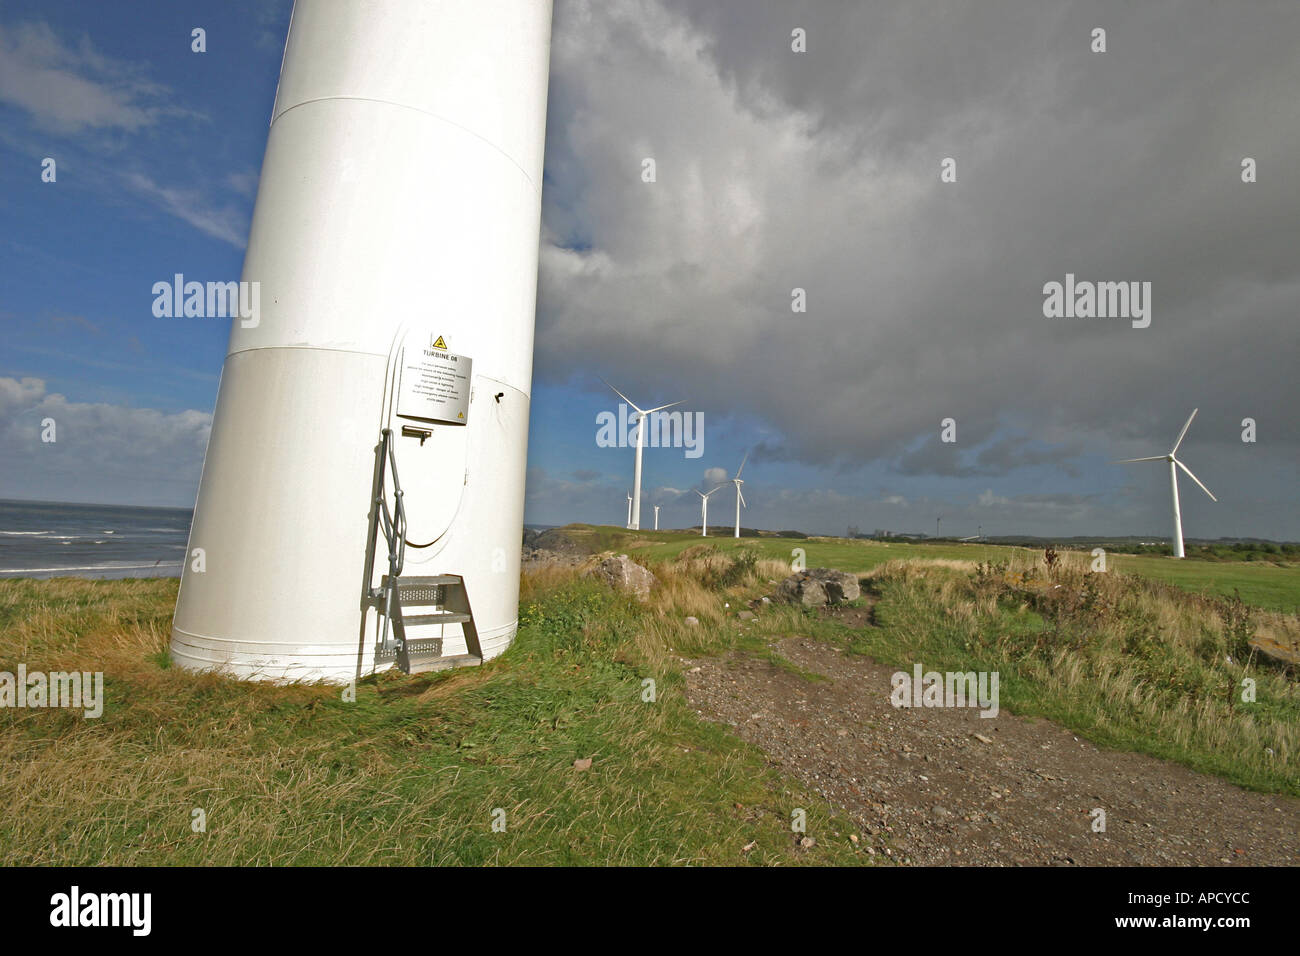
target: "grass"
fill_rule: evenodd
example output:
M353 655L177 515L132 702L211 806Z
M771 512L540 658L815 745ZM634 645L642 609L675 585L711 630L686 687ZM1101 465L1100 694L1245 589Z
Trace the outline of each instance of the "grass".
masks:
M1091 555L1066 552L1050 571L1041 554L1021 549L993 548L1000 562L979 561L960 545L929 547L928 558L907 557L875 564L866 582L875 593L877 628L853 629L796 607L771 605L752 629L737 626L735 597L728 611L715 591L738 568L741 594L765 593L790 571L786 561L771 556L774 545L784 559L787 542L758 539L696 539L644 545L638 554L663 553L651 566L661 583L659 613L642 635L649 648L676 648L690 656L739 649L797 671L770 649L773 635L797 635L832 641L905 670L920 661L928 670L999 671L1002 706L1015 713L1049 718L1103 746L1146 753L1218 775L1250 789L1300 795L1300 690L1292 674L1253 655L1247 643L1256 633L1294 647L1300 639L1300 618L1213 594L1194 594L1152 578L1120 571L1090 574ZM808 566L832 563L808 541ZM1246 678L1254 682L1255 701L1241 700ZM687 615L699 618L700 626L684 624Z
M1252 633L1269 631L1294 643L1300 633L1296 616L1257 610L1235 601L1190 596L1176 588L1122 573L1091 574L1082 561L1066 562L1050 572L1041 560L1011 564L946 567L896 561L876 569L868 584L880 595L875 612L881 627L842 635L851 649L907 670L918 661L929 671L998 671L1001 706L1018 714L1047 717L1104 746L1146 753L1214 774L1251 789L1300 795L1300 688L1285 670L1258 660L1246 645ZM1246 680L1254 682L1255 701L1242 700Z
M745 580L756 587L789 574L787 561L789 546L806 546L808 566L833 565L836 545L819 552L818 543L722 538L705 543L696 538L643 546L638 553L667 555L652 565L668 597L664 615L654 626L651 643L705 654L735 648L773 659L769 635L800 635L833 641L903 670L920 661L927 670L999 671L1001 706L1015 713L1049 718L1103 746L1150 754L1225 778L1250 789L1300 795L1300 691L1293 674L1257 658L1247 645L1255 633L1295 647L1300 638L1300 618L1212 593L1195 594L1153 578L1109 569L1106 574L1090 574L1091 555L1064 552L1056 568L1048 570L1042 554L1022 549L990 548L999 561L980 560L962 545L903 546L910 556L874 564L866 581L876 598L876 628L849 628L796 607L774 605L762 612L761 627L741 632L706 587L732 565L752 568ZM1242 701L1244 679L1255 682L1255 701ZM685 626L681 622L688 613L709 626ZM839 554L866 543L844 541Z
M1068 555L1050 572L1036 553L1003 548L717 538L640 532L636 542L660 582L644 606L555 567L524 578L518 639L503 657L480 668L411 677L384 674L361 683L352 702L333 686L252 684L170 668L167 647L176 581L0 580L0 670L103 670L108 702L99 720L60 710L0 710L0 812L12 824L0 830L0 863L96 865L519 864L846 864L869 860L847 839L852 827L826 803L768 768L762 754L697 716L683 696L683 658L736 651L760 656L813 680L772 650L778 637L798 635L834 642L902 669L998 670L1003 709L1053 719L1104 746L1148 752L1262 791L1300 794L1300 695L1292 675L1254 659L1245 646L1252 633L1293 641L1300 633L1298 618L1124 573L1088 574L1084 555ZM737 613L786 575L796 543L814 564L867 572L879 628L853 629L800 607L769 604L747 623ZM816 847L801 849L789 829L790 812L805 808ZM1240 700L1246 677L1257 685L1253 704ZM205 814L206 831L194 832L195 810ZM605 534L603 543L626 547L629 539ZM654 681L655 701L645 702L646 680Z
M0 581L0 668L104 670L107 704L99 720L60 710L0 710L0 813L12 823L0 831L0 861L7 865L607 864L611 865L865 863L828 805L768 770L760 753L695 715L683 697L678 653L656 642L668 605L642 606L570 575L550 573L525 580L519 638L503 658L477 669L411 677L382 675L362 683L349 703L337 687L249 684L169 667L166 652L175 581ZM789 829L790 812L804 807L816 847L801 849ZM656 702L642 701L646 678L656 681ZM204 814L206 832L195 832L196 809ZM578 758L592 758L588 771L573 768Z
M1231 562L1221 563L1147 556L1114 555L1109 560L1110 566L1120 571L1170 583L1193 593L1218 595L1228 597L1238 594L1246 603L1265 608L1295 612L1300 611L1300 565L1287 564Z
M890 542L833 538L786 539L772 538L734 538L721 535L704 539L697 534L675 531L637 532L635 538L620 529L599 528L600 538L607 548L621 548L651 561L668 559L704 541L723 549L753 549L762 557L790 564L796 548L803 549L807 567L825 566L866 575L888 561L909 559L983 561L1035 560L1043 551L973 542ZM1300 565L1290 563L1182 561L1158 556L1113 554L1107 556L1109 568L1170 583L1193 593L1230 597L1237 593L1248 603L1268 609L1296 612L1300 607Z

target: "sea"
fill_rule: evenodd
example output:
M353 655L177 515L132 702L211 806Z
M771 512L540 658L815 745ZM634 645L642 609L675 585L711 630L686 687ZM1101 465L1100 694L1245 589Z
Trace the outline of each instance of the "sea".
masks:
M0 499L0 578L28 577L45 578L64 576L96 578L180 577L192 519L192 509L100 505ZM527 528L540 531L559 526L528 524Z
M64 576L100 578L151 577L180 577L193 510L189 509L80 504L0 499L0 578L26 577L45 578Z

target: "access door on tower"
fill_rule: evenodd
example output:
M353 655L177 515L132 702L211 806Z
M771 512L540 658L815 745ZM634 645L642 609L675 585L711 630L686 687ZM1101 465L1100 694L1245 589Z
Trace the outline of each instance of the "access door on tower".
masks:
M408 331L394 357L393 392L388 425L394 432L397 466L408 521L407 542L417 550L407 552L408 563L419 563L441 550L462 503L466 484L472 398L472 357L454 352L445 335L423 329Z

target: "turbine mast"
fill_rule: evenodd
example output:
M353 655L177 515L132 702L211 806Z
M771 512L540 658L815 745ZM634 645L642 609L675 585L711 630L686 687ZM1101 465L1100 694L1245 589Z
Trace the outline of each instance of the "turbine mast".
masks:
M639 530L642 464L644 433L646 415L638 410L637 439L635 454L634 479L634 485L629 526L632 530Z
M1172 545L1173 557L1180 558L1185 557L1183 536L1181 524L1180 506L1177 476L1177 467L1171 453L1169 464L1173 510L1173 534Z

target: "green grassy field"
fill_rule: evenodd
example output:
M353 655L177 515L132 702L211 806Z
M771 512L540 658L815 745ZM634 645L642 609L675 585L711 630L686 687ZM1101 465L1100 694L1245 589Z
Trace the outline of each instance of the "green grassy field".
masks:
M1176 560L1166 557L1117 555L1110 559L1111 566L1119 570L1170 583L1194 593L1207 593L1228 596L1238 591L1243 601L1252 605L1295 613L1300 610L1300 565L1290 564L1283 566L1272 564L1236 562L1215 563L1190 560Z
M105 672L107 706L98 720L65 710L0 710L0 835L0 863L8 865L608 864L612 865L853 863L866 860L824 802L768 771L760 753L697 717L682 698L680 670L658 649L647 655L636 640L649 611L592 583L563 580L524 595L518 640L503 658L471 671L367 679L347 703L338 687L257 685L168 667L167 645L176 581L62 581L0 581L0 669L91 669ZM798 848L788 822L793 807L806 809L815 848ZM655 701L643 701L647 677L658 682ZM206 833L193 830L194 810L205 813Z
M646 606L555 567L524 579L518 639L503 657L480 668L414 677L387 674L362 681L351 701L337 687L258 685L171 668L167 648L176 581L0 580L0 670L103 670L108 703L98 720L65 710L0 708L0 816L0 864L838 864L869 862L844 815L766 766L763 755L695 713L683 695L682 658L733 651L759 655L800 674L771 648L779 637L798 635L833 642L891 666L1000 671L1005 710L1053 719L1105 746L1154 754L1259 790L1300 794L1300 691L1293 675L1252 655L1246 642L1262 629L1293 642L1300 634L1297 617L1194 595L1144 576L1086 574L1077 562L1045 575L1037 553L979 546L715 538L703 543L689 534L638 535L602 528L600 543L637 552L660 582ZM736 612L787 571L792 547L805 547L808 561L866 573L879 627L851 628L802 607L773 604L742 628ZM788 824L792 809L805 808L815 847L800 847ZM1240 699L1245 677L1259 685L1256 701ZM1228 568L1251 582L1261 567ZM204 812L206 830L193 830L196 809ZM1013 563L976 566L989 556Z
M810 539L707 537L685 532L628 532L622 529L603 527L592 530L606 548L622 547L654 561L675 556L687 548L704 543L726 550L737 547L756 548L764 557L790 562L795 548L804 549L807 567L823 566L865 574L887 561L914 558L986 562L1041 555L1042 551L978 543L953 543L885 542L831 538ZM1257 562L1215 562L1117 554L1107 556L1109 568L1171 583L1191 592L1230 596L1239 591L1242 600L1259 607L1294 612L1300 608L1300 565ZM1092 560L1090 553L1078 552L1079 560Z

